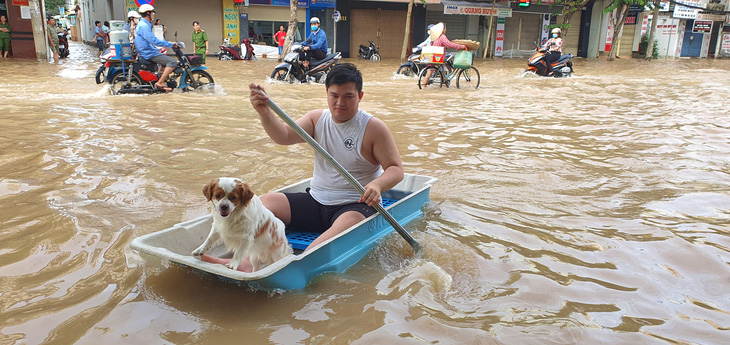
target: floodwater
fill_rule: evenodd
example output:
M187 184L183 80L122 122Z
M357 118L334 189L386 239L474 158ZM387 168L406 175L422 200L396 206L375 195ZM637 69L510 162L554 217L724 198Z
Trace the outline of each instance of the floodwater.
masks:
M688 60L645 62L641 60L576 60L573 79L520 78L525 60L477 61L483 84L477 91L451 89L419 90L414 79L393 76L399 62L355 60L365 77L363 108L385 121L394 134L407 172L438 177L423 217L405 226L426 249L426 260L415 260L407 244L394 232L344 274L324 274L301 290L272 293L254 291L191 272L129 248L132 239L208 213L201 187L216 176L243 177L261 194L310 177L312 150L304 144L284 148L269 141L248 101L248 82L264 83L272 98L294 118L326 104L324 86L265 83L276 62L272 60L250 62L209 60L210 72L219 85L211 92L141 96L110 96L92 80L98 64L92 48L72 43L72 56L60 65L0 59L0 296L0 344L553 344L730 344L730 61ZM439 269L451 276L450 286L437 279Z

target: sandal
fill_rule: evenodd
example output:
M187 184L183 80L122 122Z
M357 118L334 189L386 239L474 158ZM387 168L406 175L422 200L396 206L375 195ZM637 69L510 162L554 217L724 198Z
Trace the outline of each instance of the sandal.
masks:
M154 86L158 89L160 89L164 91L165 92L172 92L172 89L165 84L155 84Z

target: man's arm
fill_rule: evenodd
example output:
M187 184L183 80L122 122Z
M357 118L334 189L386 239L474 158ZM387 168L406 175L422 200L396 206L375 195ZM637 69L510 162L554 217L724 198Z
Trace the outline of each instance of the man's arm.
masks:
M54 47L55 46L53 42L53 40L50 33L50 32L51 31L46 28L47 37L51 47Z
M282 145L290 145L304 142L304 140L291 128L280 120L276 114L268 107L268 98L260 89L261 87L255 84L250 84L250 100L254 108L260 116L261 123L270 138L276 143ZM295 121L306 132L313 137L314 127L314 121L320 117L323 110L314 110L307 113L299 119Z
M381 201L381 193L389 190L403 180L404 176L404 172L402 162L394 139L390 131L382 120L373 117L369 122L366 131L364 142L365 146L363 156L370 161L371 159L375 161L374 163L380 164L384 170L381 176L364 186L365 192L358 201L363 202L370 206L374 206ZM371 151L367 149L371 147Z

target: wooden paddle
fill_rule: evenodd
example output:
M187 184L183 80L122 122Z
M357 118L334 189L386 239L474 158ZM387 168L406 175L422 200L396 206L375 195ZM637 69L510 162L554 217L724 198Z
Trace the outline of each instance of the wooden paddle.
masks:
M268 106L304 140L318 152L355 188L362 196L365 192L365 188L317 142L291 118L277 105L271 99L263 90L259 88L260 92L268 97ZM409 244L413 249L415 254L420 256L423 252L423 248L383 207L380 203L374 207L388 222Z

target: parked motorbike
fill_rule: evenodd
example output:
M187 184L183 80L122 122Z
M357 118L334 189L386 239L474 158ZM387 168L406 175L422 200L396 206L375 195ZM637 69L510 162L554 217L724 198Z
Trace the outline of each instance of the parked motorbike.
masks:
M256 56L254 52L254 49L249 39L247 38L241 41L241 45L234 45L230 44L230 38L224 38L224 44L218 47L222 50L217 54L220 61L221 60L256 60Z
M420 56L422 51L422 47L413 47L412 50L412 55L409 56L408 61L400 65L396 73L401 74L407 76L418 76L423 69L428 65L420 61ZM444 66L447 70L447 73L451 73L454 69L453 64L453 53L446 53L444 57Z
M64 31L58 32L59 46L59 57L62 58L66 58L68 57L70 53L68 43L68 34L67 30L62 30Z
M542 47L538 47L536 53L531 56L528 61L528 66L524 73L533 73L539 76L560 78L561 77L570 77L573 73L572 54L561 55L559 59L552 63L552 72L549 71L546 59L548 51L548 47L544 46Z
M159 67L154 63L139 56L133 63L122 62L121 69L113 66L109 69L107 80L112 94L140 94L165 93L166 91L156 86L159 77L157 73ZM179 63L164 83L171 89L177 88L184 92L192 91L204 86L215 84L212 76L206 71L207 67L201 65L202 57L186 55L181 51L185 46L183 42L178 42L178 48L173 48Z
M288 53L281 64L277 65L271 75L271 79L293 83L296 81L305 82L313 82L324 83L326 76L332 66L334 66L341 57L341 53L337 52L331 54L327 54L325 58L321 60L311 59L309 69L305 69L299 60L299 52L303 47L300 43L292 45L292 52Z
M378 51L377 50L373 41L369 41L369 46L360 45L359 52L358 56L363 59L368 59L374 61L379 61L381 58Z

